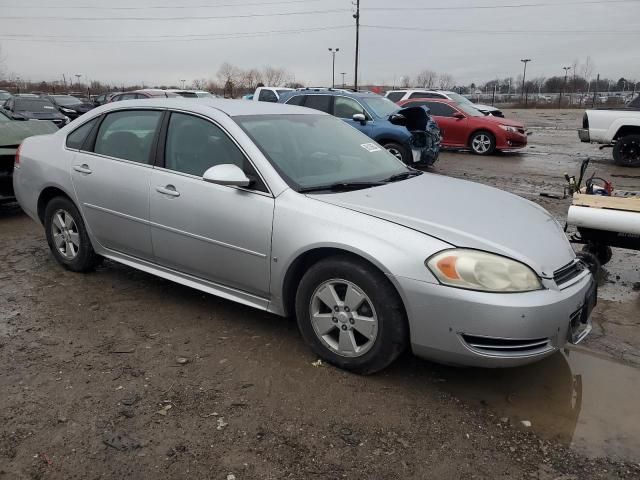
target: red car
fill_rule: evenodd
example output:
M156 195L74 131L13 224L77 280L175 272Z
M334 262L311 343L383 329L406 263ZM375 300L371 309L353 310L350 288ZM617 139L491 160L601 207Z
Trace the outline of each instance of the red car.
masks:
M527 137L524 124L504 118L484 114L473 108L450 100L440 99L415 98L402 101L397 104L405 107L424 106L429 108L432 116L441 130L443 147L458 148L470 148L473 153L481 155L488 155L496 151L510 151L520 149L527 145Z

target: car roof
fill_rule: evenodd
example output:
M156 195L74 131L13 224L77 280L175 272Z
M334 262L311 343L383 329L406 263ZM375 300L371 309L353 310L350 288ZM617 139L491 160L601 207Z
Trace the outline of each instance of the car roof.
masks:
M320 88L308 88L306 89L299 89L282 95L281 98L289 98L306 94L321 94L337 96L343 96L355 98L371 98L382 97L375 93L367 91L361 91L355 92L342 89Z
M231 117L247 115L268 115L291 114L313 114L328 115L320 111L299 107L277 103L265 102L249 102L237 99L201 98L197 99L180 97L173 98L159 97L154 98L130 100L110 103L95 110L105 112L120 109L124 107L132 108L141 107L172 108L190 111L202 111L208 108L215 109L220 111Z

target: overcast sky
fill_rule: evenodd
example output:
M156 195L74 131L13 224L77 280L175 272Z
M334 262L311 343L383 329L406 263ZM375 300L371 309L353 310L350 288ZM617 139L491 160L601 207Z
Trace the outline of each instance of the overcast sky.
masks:
M99 0L0 0L0 41L5 59L5 69L29 80L58 80L64 75L82 74L84 78L112 83L178 84L180 79L214 78L220 64L226 61L243 68L271 65L285 68L299 81L310 85L331 84L331 59L327 47L341 48L336 58L336 72L347 72L347 82L353 82L355 30L351 0L181 0ZM404 75L414 76L423 68L452 74L458 84L478 83L498 77L518 76L522 70L521 58L531 58L526 77L564 75L562 67L591 56L596 72L614 78L625 76L640 80L640 63L638 55L640 1L512 0L361 0L361 83L391 84ZM476 8L490 6L547 4L535 7ZM298 31L298 33L263 34L270 31ZM371 26L403 28L375 28Z

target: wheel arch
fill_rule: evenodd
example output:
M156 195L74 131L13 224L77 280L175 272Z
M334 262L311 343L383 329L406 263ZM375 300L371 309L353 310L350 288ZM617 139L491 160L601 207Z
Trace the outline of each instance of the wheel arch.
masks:
M626 136L631 135L640 135L640 125L624 125L617 130L613 137L613 140L617 140Z
M406 311L405 300L398 286L394 281L392 276L388 275L384 266L364 253L337 246L322 246L320 247L315 247L300 253L289 265L284 276L282 283L282 304L284 315L289 316L295 314L295 298L297 290L297 286L305 272L313 265L327 258L338 256L344 256L349 257L357 261L363 262L374 268L387 278L390 284L400 299L406 316Z
M54 198L59 197L63 197L68 198L71 202L75 204L73 198L66 192L58 186L48 186L42 190L38 197L37 204L37 212L38 218L44 226L44 216L47 204Z

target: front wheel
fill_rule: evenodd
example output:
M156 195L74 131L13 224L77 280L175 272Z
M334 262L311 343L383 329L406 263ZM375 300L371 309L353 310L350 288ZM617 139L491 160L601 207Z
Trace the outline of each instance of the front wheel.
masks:
M84 272L92 270L101 262L102 258L94 251L81 215L72 201L65 197L56 197L47 204L45 211L45 231L48 244L56 260L67 269L77 272Z
M298 325L303 338L314 352L322 359L341 368L360 374L369 374L384 369L406 349L408 333L407 321L402 303L396 291L383 274L367 263L344 256L337 256L322 261L312 266L305 274L300 282L296 296L296 312Z
M628 135L617 140L613 148L613 157L615 165L630 167L640 167L640 135Z
M393 142L391 143L387 143L383 145L386 150L404 163L408 165L412 164L412 155L410 150L404 146L398 143Z
M489 155L493 153L496 148L496 141L494 135L489 132L485 131L480 131L473 134L470 139L470 147L473 153L480 155Z

